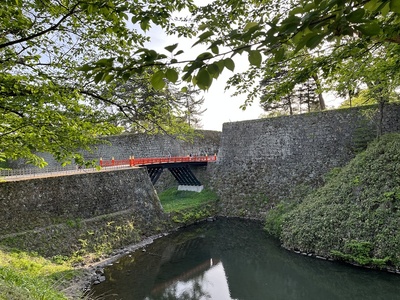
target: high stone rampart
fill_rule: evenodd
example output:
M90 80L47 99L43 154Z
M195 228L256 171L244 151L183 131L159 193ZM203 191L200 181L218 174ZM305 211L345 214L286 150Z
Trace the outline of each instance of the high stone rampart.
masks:
M166 231L167 219L145 168L132 168L110 171L96 171L85 174L81 174L5 182L0 182L0 242L9 246L35 251L47 256L60 255L70 255L77 251L95 251L110 250L139 241L145 236Z
M310 190L322 184L324 175L333 168L343 166L351 160L357 152L376 136L379 114L376 107L360 107L362 108L343 109L298 115L228 123L223 124L221 145L216 163L208 166L211 176L211 186L220 195L221 215L247 217L263 219L267 211L280 200L296 201ZM387 105L384 111L383 120L383 133L400 131L400 105Z

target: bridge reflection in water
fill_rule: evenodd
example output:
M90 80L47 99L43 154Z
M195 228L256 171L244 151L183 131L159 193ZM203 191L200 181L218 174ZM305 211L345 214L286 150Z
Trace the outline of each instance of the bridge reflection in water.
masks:
M178 190L187 190L200 192L203 188L201 183L192 172L192 168L205 166L210 162L215 162L217 158L216 155L211 156L205 155L207 156L187 156L165 157L133 158L133 156L128 159L122 160L114 160L116 159L106 160L100 159L100 166L103 167L128 166L132 167L137 166L142 167L146 167L152 183L155 184L160 177L164 169L168 169L177 181L179 184Z

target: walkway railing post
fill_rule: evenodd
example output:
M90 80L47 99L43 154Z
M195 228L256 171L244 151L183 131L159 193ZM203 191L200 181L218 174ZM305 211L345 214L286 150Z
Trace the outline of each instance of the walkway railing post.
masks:
M99 163L100 167L104 166L103 165L103 161L102 158L100 158Z
M112 158L112 161L111 162L113 167L115 164L115 160L113 156Z
M134 156L130 156L129 159L130 164L129 162L131 168L132 167L134 166Z
M216 157L217 157L215 152L214 157L214 161L216 161Z

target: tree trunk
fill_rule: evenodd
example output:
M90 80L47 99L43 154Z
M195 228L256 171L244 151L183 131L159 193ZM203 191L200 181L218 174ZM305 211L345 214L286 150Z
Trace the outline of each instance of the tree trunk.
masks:
M322 93L318 93L319 105L321 111L326 109L326 107L324 99ZM314 80L318 90L321 90L321 85L317 75L314 75L312 76Z

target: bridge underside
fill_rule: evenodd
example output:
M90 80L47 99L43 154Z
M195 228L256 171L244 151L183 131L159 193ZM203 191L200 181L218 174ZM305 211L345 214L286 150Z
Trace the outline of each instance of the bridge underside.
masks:
M187 190L200 192L202 190L202 186L201 182L197 179L191 170L189 166L206 166L208 162L190 162L186 163L163 163L150 165L146 165L147 170L153 185L157 182L164 169L168 169L177 181L179 184L178 190Z

